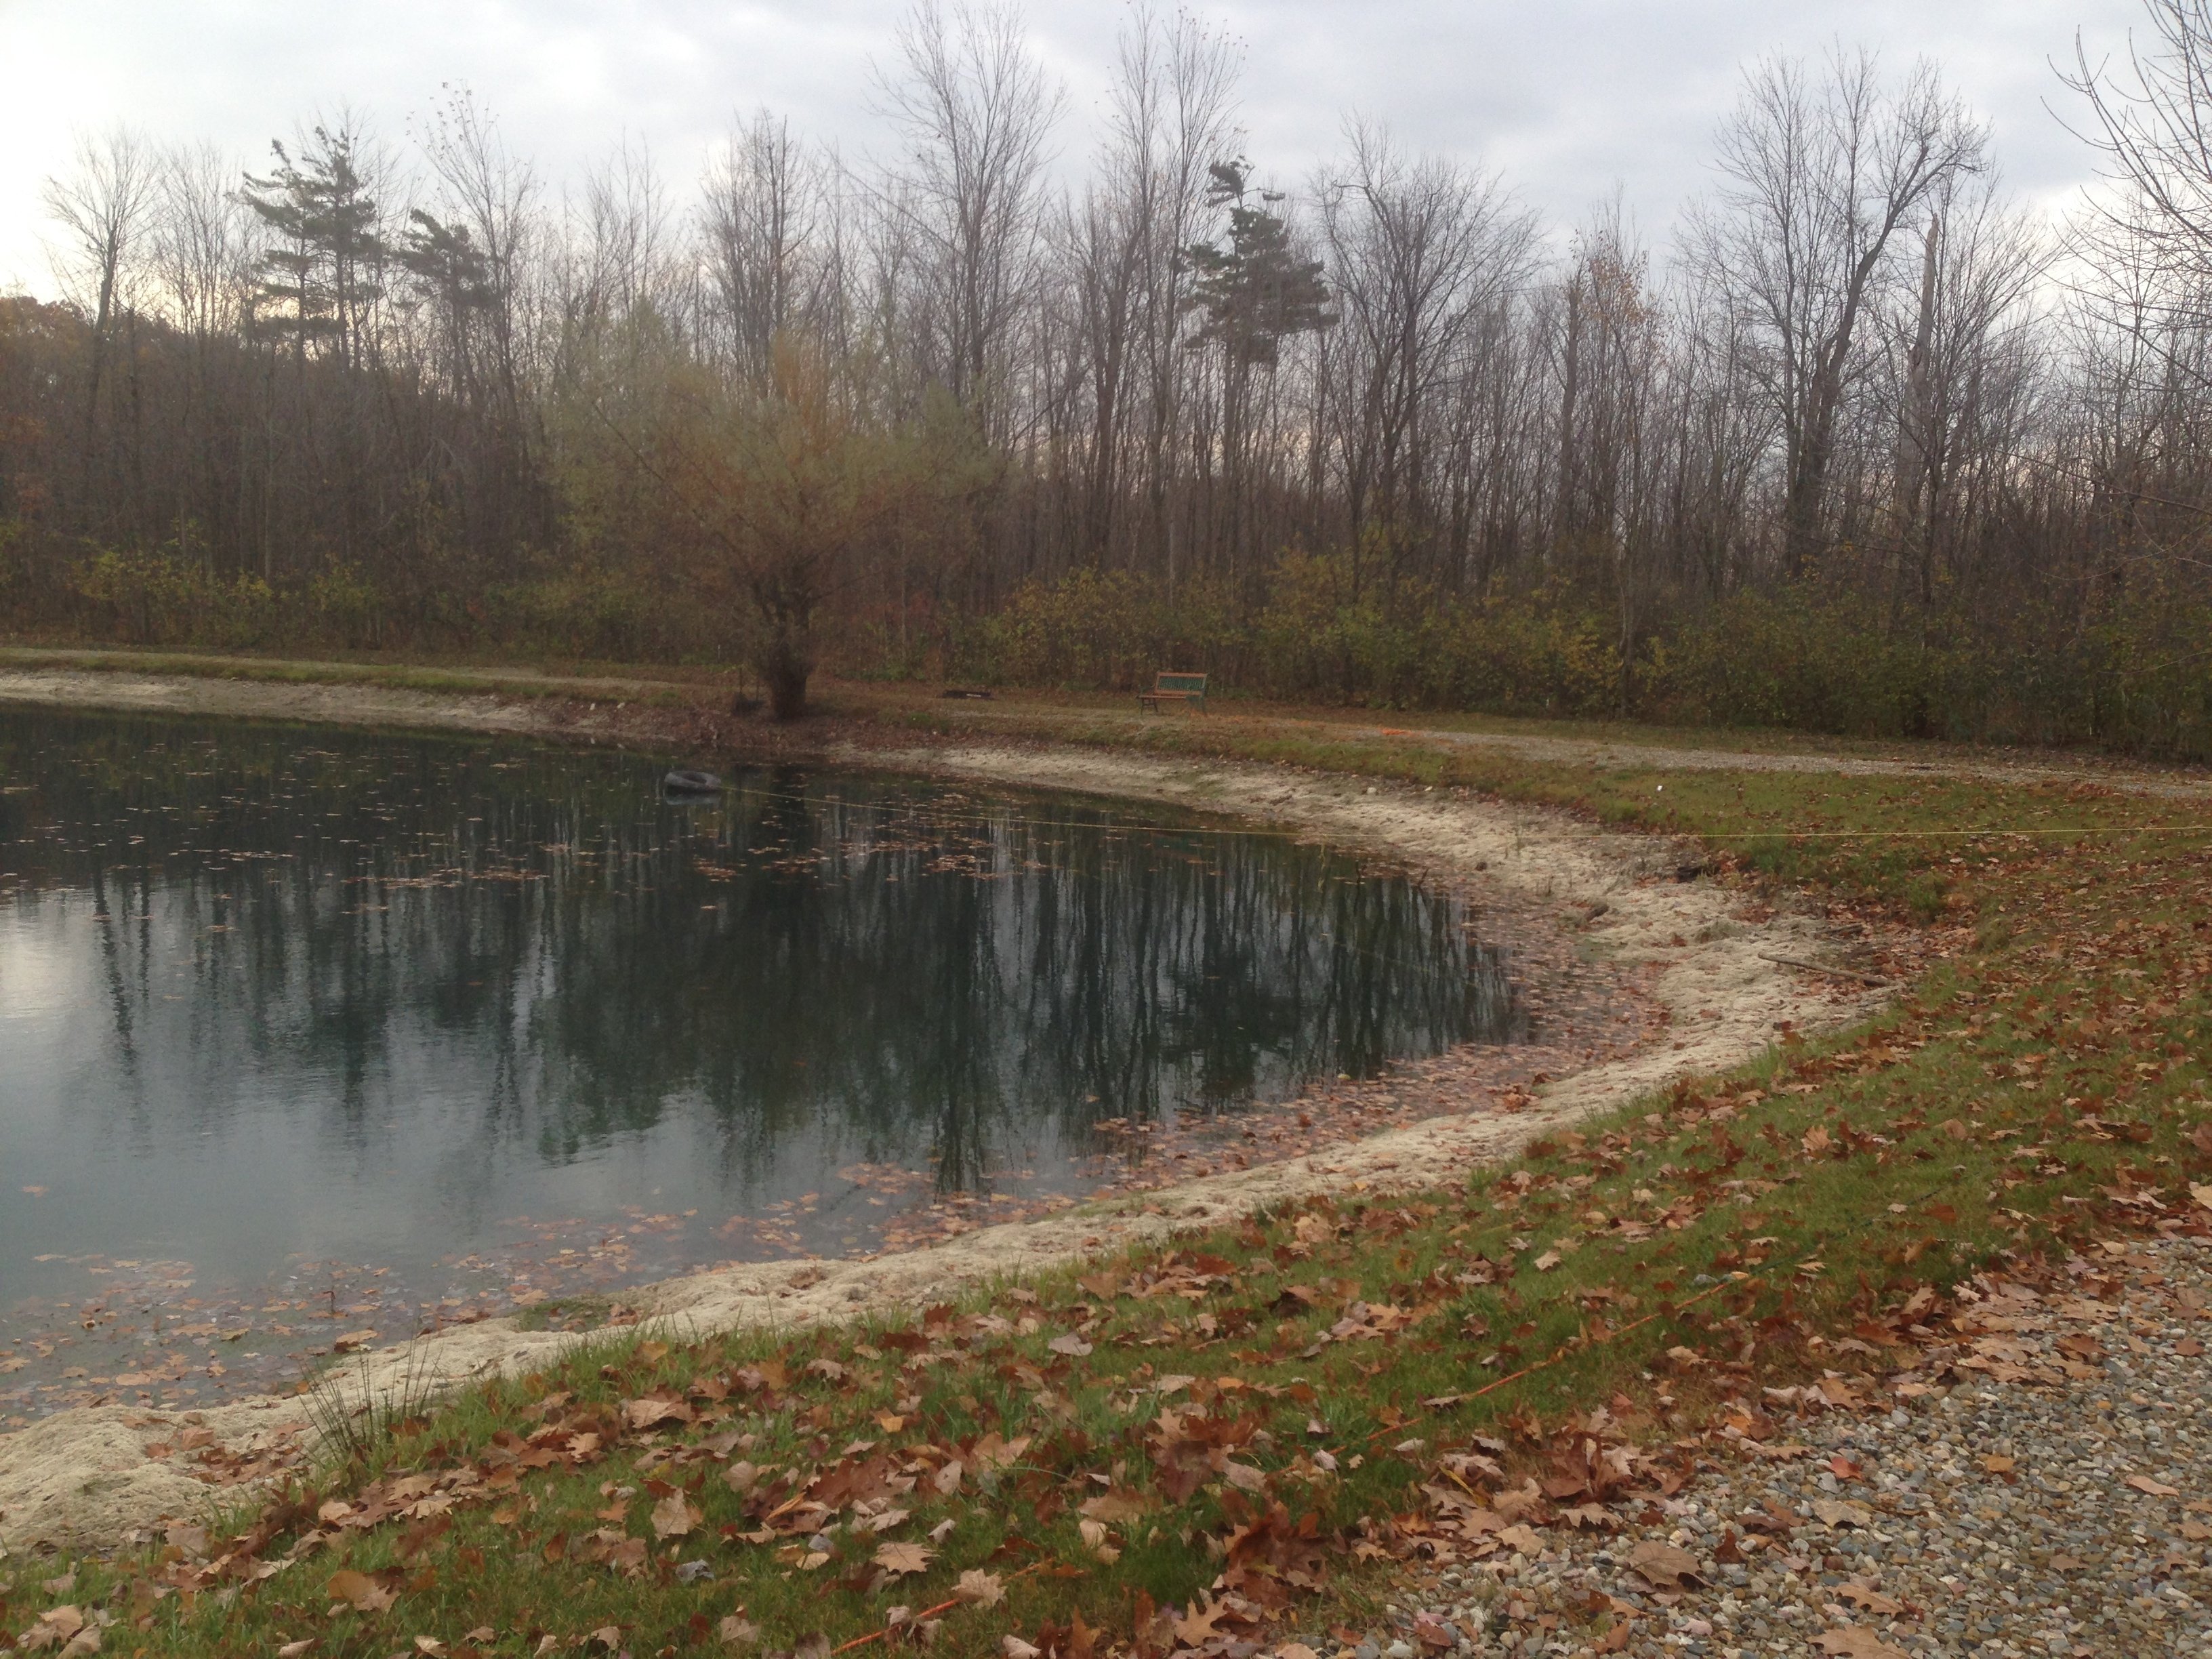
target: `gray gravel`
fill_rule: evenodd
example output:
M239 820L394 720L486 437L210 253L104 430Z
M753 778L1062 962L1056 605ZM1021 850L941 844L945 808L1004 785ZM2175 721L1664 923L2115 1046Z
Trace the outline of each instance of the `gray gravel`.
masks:
M1897 1395L1796 1422L1760 1455L1724 1452L1663 1505L1620 1504L1636 1515L1612 1534L1545 1528L1542 1550L1451 1566L1404 1585L1386 1626L1357 1645L1312 1644L1358 1659L1418 1659L1458 1651L1558 1656L1598 1653L1765 1659L1771 1656L2211 1656L2212 1381L2203 1345L2212 1339L2212 1245L2178 1238L2107 1247L2045 1294L2007 1285L1975 1304L1963 1340L1934 1350ZM1698 1582L1662 1591L1628 1565L1639 1543L1671 1543L1696 1559ZM1765 1532L1743 1523L1763 1511Z

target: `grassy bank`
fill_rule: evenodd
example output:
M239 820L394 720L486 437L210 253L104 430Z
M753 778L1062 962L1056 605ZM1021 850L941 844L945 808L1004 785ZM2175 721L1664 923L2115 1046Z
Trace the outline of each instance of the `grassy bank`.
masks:
M1455 1188L1374 1202L1355 1191L866 1328L674 1344L621 1334L553 1372L494 1386L393 1425L356 1421L352 1456L262 1515L110 1562L0 1561L0 1633L61 1652L106 1619L101 1652L196 1655L877 1650L930 1636L944 1653L1273 1650L1297 1638L1329 1651L1399 1558L1533 1553L1551 1526L1604 1527L1678 1486L1715 1434L1786 1438L1785 1405L1763 1391L1814 1379L1844 1402L1948 1385L1944 1312L1974 1270L2131 1227L2200 1225L2190 1185L2212 1170L2210 809L2095 788L1783 772L1586 767L1282 719L1133 721L1066 704L992 711L989 732L1258 758L1566 805L1597 822L1701 836L1747 907L1794 884L1818 904L1876 910L1926 928L1928 968L1880 1019L1828 1041L1783 1040L1760 1063L1639 1103ZM1620 1626L1617 1607L1522 1605L1523 1622L1597 1644ZM974 731L971 714L908 700L847 713L907 730Z
M53 670L142 674L283 684L362 685L432 694L593 701L623 700L657 708L720 712L735 695L758 690L741 670L539 656L499 658L357 653L313 658L122 647L0 644L0 672ZM1626 748L1693 748L1708 752L1939 759L1976 751L1960 745L1821 736L1775 727L1690 727L1653 722L1286 704L1233 690L1215 694L1206 726L1212 731L1253 726L1298 732L1401 731L1415 736L1559 738ZM1139 740L1160 721L1139 718L1133 696L1121 692L1001 689L988 702L947 702L934 685L904 680L842 680L818 677L810 700L820 720L896 721L910 726L988 733L1008 729L1118 742Z

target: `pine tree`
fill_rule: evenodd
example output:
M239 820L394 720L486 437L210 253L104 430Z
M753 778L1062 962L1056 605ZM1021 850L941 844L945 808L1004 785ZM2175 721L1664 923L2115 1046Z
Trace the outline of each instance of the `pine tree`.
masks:
M368 313L382 293L382 266L389 252L379 233L380 211L358 164L356 135L343 127L335 133L320 125L313 129L312 146L295 161L281 142L271 142L277 166L267 177L247 176L241 198L272 232L272 244L263 256L254 304L257 325L267 332L289 338L303 363L312 348L333 347L344 368L358 367Z
M1291 246L1287 222L1270 209L1282 199L1280 192L1249 191L1250 164L1242 160L1212 164L1209 204L1231 206L1225 247L1201 240L1184 250L1195 281L1183 307L1204 316L1189 343L1194 349L1218 345L1237 368L1275 367L1281 340L1291 335L1328 328L1337 319L1326 308L1328 296L1320 260L1299 258ZM1247 205L1248 196L1255 197L1259 205Z

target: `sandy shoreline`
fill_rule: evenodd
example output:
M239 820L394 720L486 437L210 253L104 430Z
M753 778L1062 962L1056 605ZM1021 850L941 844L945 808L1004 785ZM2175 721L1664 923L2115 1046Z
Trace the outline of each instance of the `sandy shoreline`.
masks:
M1287 1160L972 1232L935 1245L863 1261L775 1261L670 1280L628 1294L677 1332L823 1322L936 1300L985 1280L1156 1240L1314 1190L1375 1193L1435 1185L1475 1164L1507 1156L1542 1132L1623 1104L1684 1074L1734 1067L1768 1047L1780 1021L1812 1031L1856 1019L1878 1004L1882 993L1778 966L1774 956L1821 960L1837 943L1819 917L1743 908L1743 895L1703 879L1677 880L1681 843L1597 829L1565 814L1261 764L1194 762L1042 745L893 744L846 736L817 747L828 763L1173 804L1286 827L1392 859L1431 878L1482 884L1555 908L1591 951L1642 970L1668 1021L1664 1036L1547 1085L1528 1109L1444 1116ZM208 1477L273 1473L297 1461L310 1432L301 1398L273 1395L188 1414L112 1406L71 1410L0 1439L0 1547L116 1546L169 1516L198 1517L240 1491ZM696 712L350 686L40 670L0 672L0 702L464 731L599 742L696 745L703 737ZM344 1376L347 1389L414 1392L550 1364L592 1334L527 1331L496 1319L385 1350ZM180 1425L211 1432L216 1457L204 1445L149 1457L148 1444L178 1443Z

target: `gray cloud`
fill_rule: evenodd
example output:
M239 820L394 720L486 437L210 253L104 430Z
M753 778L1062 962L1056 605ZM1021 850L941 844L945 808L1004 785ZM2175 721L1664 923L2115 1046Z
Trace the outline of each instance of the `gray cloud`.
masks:
M509 138L556 186L624 136L648 143L674 182L687 181L732 112L766 105L852 155L882 149L885 137L869 97L870 64L889 58L903 0L357 0L349 7L307 8L262 0L125 0L102 5L0 1L0 286L50 292L38 200L40 179L66 166L74 134L126 122L158 138L210 139L254 165L303 118L349 104L394 143L447 82L465 83L499 114ZM2122 49L2140 0L1674 0L1658 5L1621 0L1242 0L1208 9L1245 46L1244 115L1251 156L1270 174L1296 180L1335 147L1346 111L1383 120L1411 147L1455 152L1497 168L1554 222L1571 222L1619 185L1647 234L1662 236L1685 200L1707 185L1710 137L1747 60L1771 51L1816 54L1833 40L1876 46L1895 63L1928 55L1996 128L1997 153L2016 191L2056 205L2092 174L2092 158L2045 106L2067 104L2051 61L2070 59L2077 27L2096 52ZM1071 94L1060 143L1066 167L1080 167L1124 8L1116 0L1066 0L1031 8L1033 38Z

